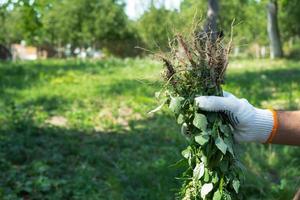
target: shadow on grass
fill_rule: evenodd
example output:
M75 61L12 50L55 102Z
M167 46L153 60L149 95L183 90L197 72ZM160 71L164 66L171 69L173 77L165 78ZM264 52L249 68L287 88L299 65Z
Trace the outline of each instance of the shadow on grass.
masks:
M121 79L123 80L118 80L112 83L105 85L101 85L101 88L99 88L99 93L104 94L107 96L132 95L133 96L153 97L155 92L160 90L161 83L157 81L156 82L147 80L139 80L125 79Z
M164 199L174 199L174 188L179 188L179 182L173 178L179 175L180 169L169 168L169 165L181 159L179 153L185 146L183 139L177 134L178 130L169 124L175 124L174 120L164 115L158 115L153 118L129 122L131 130L121 130L117 132L105 133L94 132L90 130L85 131L69 128L61 128L38 125L34 123L31 116L11 116L0 128L0 199L17 199L21 197L25 199L119 199L145 199L149 200ZM299 150L285 147L273 147L254 145L247 145L244 159L251 171L250 176L248 173L245 196L251 195L258 199L263 196L267 199L272 195L284 199L291 196L294 189L289 186L299 184ZM228 75L228 89L239 96L243 96L259 107L263 101L272 100L278 92L289 97L291 101L295 91L299 91L300 69L275 69L255 72L233 73ZM22 89L43 79L38 67L34 69L24 68L20 66L13 69L0 69L0 91L7 89ZM125 79L105 86L98 91L106 95L115 96L126 94L134 96L151 97L158 87L155 83L147 84ZM55 96L53 97L41 97L25 103L22 107L43 106L48 113L55 109L60 110L61 104L70 104L61 97ZM48 68L44 65L43 70L50 76L59 76L63 73L74 68L62 65L50 66ZM99 73L98 69L87 68L83 66L77 69L90 73ZM3 96L8 98L14 94L2 93Z
M183 169L170 167L170 165L181 159L180 152L186 145L183 138L178 134L178 128L169 124L174 124L172 119L165 115L158 115L149 119L130 122L131 130L121 130L117 132L109 132L79 131L75 129L35 125L30 117L22 117L14 123L9 119L10 123L0 129L0 171L0 199L15 199L19 198L32 199L106 199L110 200L121 199L147 199L151 200L162 199L174 199L175 189L180 188L180 181L173 179L179 176ZM295 148L261 146L263 145L246 145L246 150L242 157L247 168L246 183L241 186L245 198L254 199L267 199L275 196L283 200L293 195L300 180L297 166L300 164L299 150ZM289 184L294 184L292 188Z
M149 199L174 199L174 189L178 187L179 182L173 178L179 175L180 170L169 167L181 158L179 152L182 142L169 132L169 129L164 129L160 123L168 123L169 119L164 116L160 116L149 120L130 122L134 130L115 133L81 132L72 129L42 126L36 126L30 118L19 120L17 124L12 124L1 129L0 152L0 199L15 199L19 198L32 199Z
M37 107L42 107L44 111L49 112L56 111L54 110L59 110L61 111L65 109L61 109L70 103L68 100L63 97L59 96L40 96L35 99L26 101L22 104L23 109L24 108L34 106L34 107L39 106Z
M299 99L298 95L300 90L300 65L298 70L294 68L290 69L278 69L255 71L248 71L240 73L230 73L227 78L225 87L238 96L248 99L253 104L256 106L261 106L264 101L279 99L277 95L281 95L281 100L286 101L288 105L284 108L291 110L299 108L295 99ZM122 79L110 84L103 86L99 89L99 93L109 96L127 95L138 96L144 96L149 97L154 96L154 91L159 91L161 84L158 82L143 82L135 80Z
M298 106L294 104L293 98L298 98L294 95L300 90L300 63L299 68L295 69L280 69L264 70L252 72L235 73L229 74L226 87L241 97L248 99L252 103L257 106L261 106L262 102L265 101L276 99L276 95L279 94L283 95L285 99L284 100L288 101L288 109L294 109L299 108L299 104Z

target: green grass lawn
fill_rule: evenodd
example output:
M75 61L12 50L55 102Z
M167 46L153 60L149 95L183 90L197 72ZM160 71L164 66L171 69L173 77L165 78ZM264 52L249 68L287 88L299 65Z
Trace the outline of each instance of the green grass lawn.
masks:
M88 62L55 60L31 62L9 63L0 63L0 199L7 200L23 199L30 200L39 199L122 200L159 200L170 200L175 198L176 189L180 188L180 180L176 179L184 169L171 166L181 159L180 151L188 144L179 131L171 114L164 110L157 114L150 116L146 113L157 105L153 94L160 89L160 74L162 69L160 64L150 59L110 59L98 62ZM225 89L241 97L247 98L253 104L258 107L294 110L300 108L300 62L281 60L276 61L262 60L234 60L230 65ZM247 144L241 144L241 156L246 168L246 179L241 188L245 199L291 199L300 185L300 149L295 147Z

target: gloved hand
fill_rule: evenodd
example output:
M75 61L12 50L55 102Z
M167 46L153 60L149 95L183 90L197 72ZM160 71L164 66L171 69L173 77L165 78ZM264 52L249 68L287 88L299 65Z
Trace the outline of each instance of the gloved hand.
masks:
M269 110L259 109L254 107L245 99L239 99L230 93L224 91L224 97L210 96L202 96L195 98L196 105L201 109L206 111L217 112L222 112L226 114L234 128L234 137L236 141L241 142L248 142L271 143L272 140L277 128L277 116L275 111Z

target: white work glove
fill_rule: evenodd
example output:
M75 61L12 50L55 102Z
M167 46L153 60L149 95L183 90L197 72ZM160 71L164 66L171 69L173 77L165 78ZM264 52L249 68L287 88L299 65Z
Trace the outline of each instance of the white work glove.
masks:
M254 107L245 99L239 99L230 93L224 91L224 97L210 96L202 96L195 98L196 105L201 109L206 111L217 112L222 112L226 114L234 128L234 137L236 141L241 142L257 142L261 143L270 142L270 137L274 134L270 134L274 131L274 123L276 116L275 111L260 109Z

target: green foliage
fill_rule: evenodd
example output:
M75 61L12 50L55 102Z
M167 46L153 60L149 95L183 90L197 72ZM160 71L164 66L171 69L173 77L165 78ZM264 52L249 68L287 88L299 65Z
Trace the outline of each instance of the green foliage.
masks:
M225 33L230 33L230 30L232 22L235 18L234 30L235 36L234 35L235 41L241 44L247 44L255 42L261 45L267 45L268 43L267 25L266 4L255 0L246 1L248 0L237 0L239 1L231 0L228 1L221 1L219 23L222 30L225 30Z
M6 22L7 14L6 8L7 10L7 4L3 3L4 4L0 4L0 22L1 26L0 31L0 43L2 44L6 44L7 42L7 31L6 24L7 26Z
M168 109L163 109L163 113L150 117L145 113L156 105L153 95L161 86L159 79L161 64L148 59L110 59L97 62L79 62L75 60L53 60L30 62L0 63L0 171L0 199L7 200L22 199L93 199L156 200L174 200L174 190L180 186L180 182L173 177L179 177L186 166L185 162L175 163L183 157L180 153L186 144L185 139L178 132L181 128L175 124ZM267 60L231 60L225 89L240 97L245 97L257 107L273 107L279 109L299 109L300 84L296 84L300 81L299 62L284 60L271 61ZM299 186L299 178L300 152L298 148L283 146L273 146L247 143L241 145L241 158L245 166L245 181L239 189L243 199L251 200L264 199L275 199L282 200L291 199ZM56 116L62 116L68 120L67 126L56 126L45 122ZM207 116L208 123L215 117ZM218 199L218 191L214 193L214 198ZM171 167L173 163L182 168Z
M266 18L266 12L265 3L254 0L228 0L226 1L219 1L218 25L220 30L224 31L224 33L230 33L231 24L235 19L234 34L235 42L239 44L247 44L255 42L262 44L268 43L267 29ZM185 22L191 22L195 19L198 20L202 20L205 18L207 11L207 1L201 0L184 0L181 6L180 18L184 22L184 26L188 27L191 25ZM230 35L225 35L226 37L230 37ZM182 29L182 27L178 27Z
M221 137L217 137L215 141L215 144L220 151L225 155L226 154L227 146Z
M299 36L300 34L300 26L298 22L299 22L300 16L300 2L296 0L280 0L278 1L279 5L279 13L280 27L282 31L283 32L281 32L285 40L289 39L290 37Z
M70 44L73 51L76 47L84 47L105 48L115 55L124 56L136 55L137 51L133 48L138 44L140 40L124 11L124 4L114 0L93 1L75 0L64 0L60 1L46 0L41 1L17 1L13 4L13 9L0 9L5 15L3 31L7 33L5 40L11 44L23 40L30 44L43 48L60 48Z
M164 51L168 49L169 46L168 39L174 36L172 30L175 28L176 24L176 17L177 13L175 12L169 11L164 8L156 8L156 7L152 5L143 15L138 21L137 23L138 27L138 31L141 36L141 37L147 48L152 49L150 50L156 49L160 49Z
M219 1L218 25L219 29L225 33L225 37L230 37L229 32L233 21L235 18L234 30L235 45L242 50L247 50L252 51L252 44L268 46L269 42L267 31L267 11L266 6L268 2L267 0L260 1L254 0L228 0L226 1ZM173 35L169 32L164 30L165 27L169 27L169 31L175 29L181 32L189 30L193 22L203 21L207 13L207 1L201 0L185 0L181 2L180 11L173 11L173 13L168 13L173 17L171 19L167 17L167 14L163 14L163 9L152 8L144 17L148 20L141 20L140 25L145 28L138 29L144 40L151 48L166 47L168 37ZM279 24L283 41L287 43L289 39L299 36L299 25L298 27L300 5L297 0L290 1L286 0L279 0ZM152 45L153 41L157 42ZM157 11L161 9L161 13ZM159 36L155 33L159 32ZM163 48L161 49L165 50L168 48Z
M205 145L209 140L209 135L206 135L205 134L201 135L195 136L195 142L196 142L201 145Z
M195 17L195 14L197 14L197 19L200 18L204 18L202 17L206 16L207 6L207 1L203 0L183 0L180 7L181 13L180 11L181 19L181 20L185 20L185 23L187 22L191 23L193 18ZM185 25L183 26L187 26L187 24L183 24Z
M133 48L136 46L144 47L151 50L161 49L163 51L168 51L168 39L174 36L173 30L180 30L180 32L189 30L193 22L197 22L203 20L207 13L207 1L203 0L183 0L179 10L168 10L163 7L156 7L152 4L138 20L134 21L129 20L124 11L125 6L124 1L114 0L103 0L99 1L95 0L86 1L82 0L62 0L58 1L50 0L41 0L37 1L23 0L16 0L0 4L0 43L9 46L10 44L24 40L29 44L35 45L41 49L52 51L58 50L70 43L72 51L77 47L94 47L108 50L109 53L121 56L134 56L141 52ZM252 48L252 44L257 44L267 46L269 43L267 32L267 21L266 8L267 0L258 1L256 0L228 0L226 1L219 1L220 6L218 17L218 21L219 29L227 33L234 18L236 23L234 29L235 37L235 44L242 50L247 50ZM283 42L288 43L291 39L299 36L300 30L298 23L300 14L300 3L296 0L278 0L279 12L279 25L281 32ZM226 33L224 37L230 37Z
M182 106L182 101L183 103L184 99L183 97L171 97L170 103L169 105L169 109L176 114L179 114Z
M207 128L208 122L207 124L207 120L205 116L205 115L198 113L196 113L194 117L193 124L196 127L204 132Z
M123 5L114 0L92 1L76 0L75 2L70 0L65 0L60 2L56 2L45 14L44 21L46 32L50 33L48 41L53 42L58 45L64 45L71 44L73 48L78 47L89 47L104 48L108 49L111 53L122 56L135 54L134 47L137 43L139 39L134 30L130 25L126 15L125 14Z
M44 8L52 1L48 0L36 1L30 1L26 0L24 1L16 1L7 3L7 8L9 4L14 8L12 9L5 8L6 17L4 21L4 26L3 28L6 32L6 41L10 43L17 43L21 41L21 40L25 40L28 44L40 45L43 41L44 33L42 21L42 16L47 9Z

